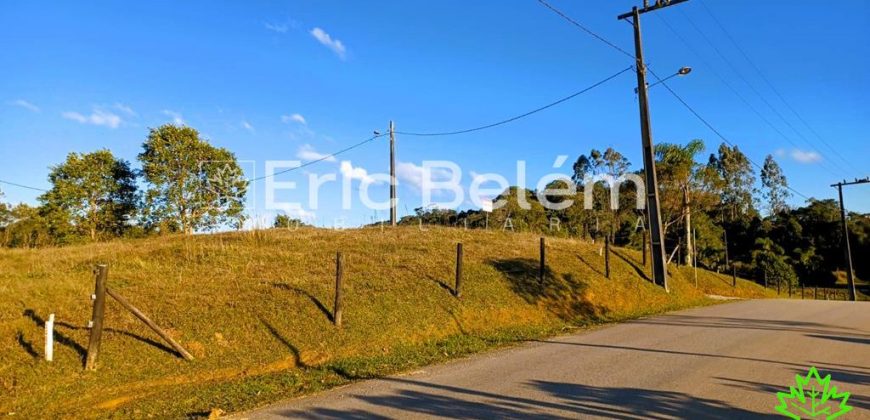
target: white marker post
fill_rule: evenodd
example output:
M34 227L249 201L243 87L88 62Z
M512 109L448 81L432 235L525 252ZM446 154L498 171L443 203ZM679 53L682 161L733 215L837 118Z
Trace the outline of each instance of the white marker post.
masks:
M50 362L53 361L53 346L54 340L53 336L54 320L55 315L52 313L45 324L45 356L46 360Z

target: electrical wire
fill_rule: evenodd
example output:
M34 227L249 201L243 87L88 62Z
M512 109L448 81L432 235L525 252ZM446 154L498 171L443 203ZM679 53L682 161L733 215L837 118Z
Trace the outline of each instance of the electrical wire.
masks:
M722 141L731 146L736 148L737 146L728 139L718 130L707 121L665 82L660 82L676 99L700 121L718 136ZM786 185L786 188L793 192L797 195L807 200L811 198L790 186ZM744 154L748 161L762 171L763 167ZM650 73L654 75L657 79L661 80L651 69Z
M651 68L647 65L647 70L685 107L700 121L718 136L723 141L733 147L737 147L730 141L724 135L705 119L681 97L666 83L659 77L655 74ZM635 56L590 30L543 0L536 0L541 4L545 6L585 32L609 46L628 56L633 60L636 60ZM807 196L790 186L786 187L791 191L803 198L809 200ZM747 160L760 169L764 168L759 165L747 156Z
M860 171L835 148L828 143L802 116L784 97L759 68L716 16L712 12L712 10L708 7L704 1L700 2L705 11L712 19L755 71L765 83L774 93L779 99L797 118L811 132L833 153L851 168L860 174Z
M46 192L49 191L41 188L33 187L8 181L0 180L0 183L9 185L21 188L33 190L42 192Z
M787 126L805 142L813 152L817 152L816 148L809 139L808 139L789 121L773 105L743 74L732 61L727 58L723 52L719 49L699 26L694 21L691 17L682 10L680 12L693 28L738 77L746 84L755 95L759 97L764 104ZM774 129L794 147L800 149L797 144L778 129ZM821 165L826 171L830 172L833 176L838 177L838 175L826 165ZM835 167L847 175L849 174L841 168Z
M570 23L579 28L591 36L595 38L632 59L635 60L635 55L629 52L594 32L570 17L544 0L536 0L542 5L546 7Z
M622 70L592 85L570 95L562 98L556 101L527 112L498 122L472 128L461 130L446 132L437 132L427 133L415 132L395 131L396 134L415 136L445 136L463 134L487 129L506 124L529 116L565 102L590 91L623 74L633 69L633 65Z
M248 182L251 183L278 175L291 172L327 160L331 159L337 156L357 148L387 135L388 134L378 134L340 150L323 156L317 159L301 164L301 165L290 168L267 175L256 178L249 179Z
M750 102L730 83L716 71L716 66L714 66L691 44L662 16L656 15L659 20L697 57L706 65L708 70L733 93L739 98L741 102L745 105L768 126L794 147L801 148L796 143L766 117ZM839 176L826 165L821 165L822 168L837 178ZM699 31L699 28L694 28L706 39L705 35ZM717 49L716 50L721 58L725 59ZM707 43L712 45L707 38Z

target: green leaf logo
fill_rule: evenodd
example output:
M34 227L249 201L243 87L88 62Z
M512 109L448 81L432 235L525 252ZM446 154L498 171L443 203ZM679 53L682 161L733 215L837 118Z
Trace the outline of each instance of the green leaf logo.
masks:
M775 407L778 412L794 420L809 419L834 419L852 410L852 407L846 404L851 393L847 392L838 393L836 387L830 384L831 378L830 374L821 379L816 367L811 367L805 378L800 375L795 376L795 386L790 388L789 392L778 392L777 397L779 401L779 405Z

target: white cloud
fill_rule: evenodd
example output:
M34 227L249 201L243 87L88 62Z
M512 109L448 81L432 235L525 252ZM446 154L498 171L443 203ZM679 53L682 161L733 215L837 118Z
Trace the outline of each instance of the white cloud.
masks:
M17 99L17 100L9 102L9 104L23 108L28 110L32 112L41 112L41 109L37 106L32 103L22 99Z
M797 149L793 149L790 155L795 161L806 164L818 162L822 160L822 156L818 153L814 151L805 151Z
M135 111L130 107L124 104L120 103L114 103L114 108L119 110L128 115L129 116L135 116L137 115Z
M307 123L305 119L302 115L298 113L293 113L295 114L287 115L282 115L281 117L281 121L285 123L292 122L296 122L301 124L306 125Z
M63 118L75 121L84 124L88 124L100 126L105 126L111 128L117 128L122 122L121 117L116 114L97 108L95 108L90 115L86 115L76 112L68 111L61 114Z
M424 175L423 167L410 162L399 162L396 167L396 177L401 183L406 184L418 192L422 190ZM436 180L449 179L451 175L451 172L442 168L434 167L430 169L431 175L431 179Z
M365 169L360 167L353 167L350 161L342 161L340 164L340 171L343 176L347 178L360 180L361 181L371 183L375 183L375 179L371 177Z
M255 130L253 126L247 121L242 121L241 124L243 128L252 133L256 131Z
M286 24L275 24L267 22L264 25L266 29L274 32L281 33L286 33L290 27Z
M342 42L338 39L334 39L327 33L322 29L318 27L314 27L309 33L323 45L330 49L338 55L340 59L345 59L346 48Z
M162 113L167 116L171 118L172 118L172 123L179 126L184 125L186 124L181 114L177 112L169 110L163 110Z
M335 162L336 160L334 156L317 152L310 144L303 144L298 150L296 156L297 158L308 161L323 160L331 162Z

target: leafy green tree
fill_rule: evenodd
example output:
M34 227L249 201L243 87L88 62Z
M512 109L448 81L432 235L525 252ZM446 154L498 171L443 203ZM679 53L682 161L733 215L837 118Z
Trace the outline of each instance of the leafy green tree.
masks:
M664 226L665 234L671 225L682 221L684 229L684 237L682 241L685 245L685 265L692 265L694 250L692 230L692 217L694 212L699 212L709 207L716 202L719 196L714 193L710 193L710 189L715 187L716 181L715 172L696 162L696 157L703 152L705 147L702 140L694 139L684 146L676 144L660 143L656 145L656 154L657 160L656 167L661 195L660 201L665 222Z
M797 286L798 279L790 260L786 257L783 249L768 238L758 238L756 241L756 249L752 252L753 258L753 265L760 271L762 276L767 279L767 284L777 284L784 288Z
M3 239L4 246L20 248L33 248L54 245L56 241L50 230L48 221L40 213L40 209L36 207L30 206L22 203L10 208L6 222L2 227Z
M761 181L763 189L763 195L767 203L769 211L771 215L778 215L788 209L786 201L791 195L788 189L788 182L781 168L771 155L767 155L761 173Z
M193 128L168 124L150 131L139 158L142 164L142 172L149 186L145 194L145 217L148 222L163 229L191 234L196 231L212 229L228 224L240 226L244 219L244 201L248 185L234 154L226 149L212 146Z
M722 212L726 220L733 221L740 219L749 220L757 214L754 205L753 197L755 181L755 173L747 156L741 152L737 146L730 147L724 143L719 146L718 155L711 155L710 162L718 171L723 182L722 187Z
M580 155L573 166L572 180L578 185L578 190L590 187L589 180L596 180L597 176L605 175L614 181L619 180L630 171L630 162L624 155L612 148L608 148L603 153L596 149L592 149L588 155ZM596 230L601 228L600 219L604 219L605 226L610 226L607 233L612 241L624 214L626 214L627 207L623 205L623 198L628 196L630 191L634 191L634 186L621 183L616 187L620 190L612 191L613 185L606 182L597 182L591 184L593 203L592 211L596 220L595 226ZM611 194L616 194L619 203L615 209L611 205ZM575 205L581 205L583 200L575 201Z
M92 240L109 236L120 236L136 212L137 204L136 175L126 161L115 158L110 151L103 149L95 152L82 154L70 153L64 162L50 169L49 180L52 185L51 189L39 198L43 206L43 212L49 219L68 218L69 225L74 227L75 232Z

